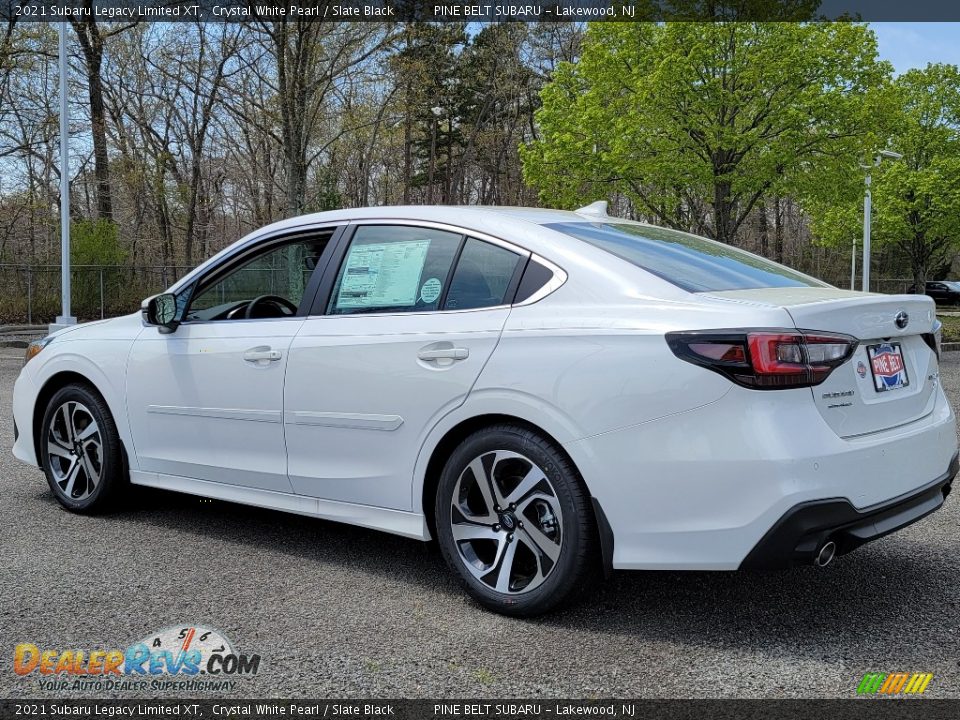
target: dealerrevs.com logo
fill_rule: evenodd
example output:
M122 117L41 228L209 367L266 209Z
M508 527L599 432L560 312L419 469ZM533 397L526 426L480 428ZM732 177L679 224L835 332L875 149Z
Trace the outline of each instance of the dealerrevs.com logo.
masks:
M225 691L234 689L237 677L254 676L259 670L260 654L240 654L220 631L196 625L172 626L148 635L124 649L62 649L42 648L32 643L20 643L14 649L13 668L16 675L36 677L42 689L54 691L73 690L202 690Z

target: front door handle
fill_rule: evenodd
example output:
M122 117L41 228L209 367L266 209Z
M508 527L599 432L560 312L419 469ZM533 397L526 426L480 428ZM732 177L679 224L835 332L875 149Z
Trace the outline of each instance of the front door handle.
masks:
M429 349L423 349L418 352L418 358L425 361L448 360L462 360L469 357L469 348L454 347L449 348Z
M244 360L248 362L265 364L267 362L275 362L281 360L282 354L279 350L272 349L268 346L259 346L250 349L245 352L243 356Z

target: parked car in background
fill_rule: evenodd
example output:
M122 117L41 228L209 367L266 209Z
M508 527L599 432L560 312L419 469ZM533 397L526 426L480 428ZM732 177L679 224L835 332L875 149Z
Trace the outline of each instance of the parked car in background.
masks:
M933 299L937 304L954 305L960 304L960 282L954 281L931 281L925 283L925 294ZM912 285L907 291L911 294L916 294L916 286Z
M611 217L601 202L573 212L542 209L471 207L386 207L343 210L287 219L246 236L144 304L141 313L65 329L31 345L13 394L16 458L43 468L53 495L66 509L85 514L105 508L127 482L345 522L422 540L435 539L452 569L477 601L499 612L527 616L545 612L613 569L728 570L828 564L833 558L921 519L941 507L958 469L955 418L938 378L939 326L931 298L846 291L736 248L689 234Z

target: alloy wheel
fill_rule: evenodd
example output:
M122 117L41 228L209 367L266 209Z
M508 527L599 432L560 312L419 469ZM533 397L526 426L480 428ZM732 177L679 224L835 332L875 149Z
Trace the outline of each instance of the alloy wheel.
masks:
M542 584L555 569L563 544L563 518L557 494L548 477L538 465L523 455L508 450L494 450L474 458L459 476L452 496L451 529L460 560L473 576L493 590L506 594L527 593Z
M70 400L62 403L50 419L47 430L47 458L54 482L64 496L74 501L85 499L93 493L100 482L103 466L103 442L99 426L88 407L77 401Z

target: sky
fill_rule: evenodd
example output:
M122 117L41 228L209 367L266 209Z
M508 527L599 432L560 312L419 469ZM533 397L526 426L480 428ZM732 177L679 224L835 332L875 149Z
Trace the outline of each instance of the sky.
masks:
M922 68L933 61L960 65L960 23L879 22L870 24L878 39L879 56L892 63L898 75L912 68Z

